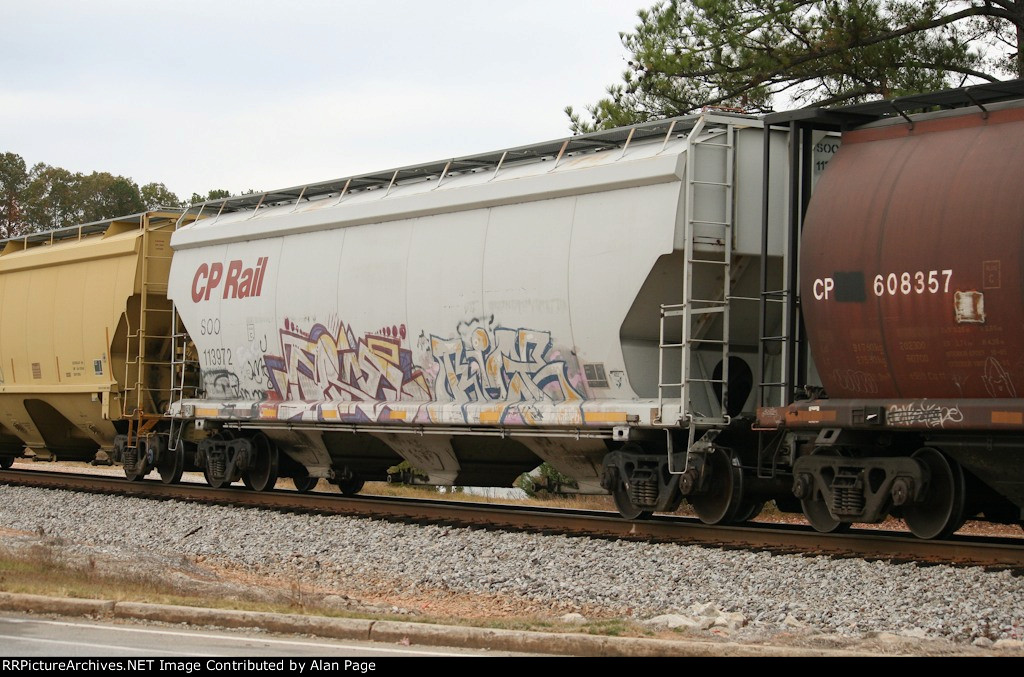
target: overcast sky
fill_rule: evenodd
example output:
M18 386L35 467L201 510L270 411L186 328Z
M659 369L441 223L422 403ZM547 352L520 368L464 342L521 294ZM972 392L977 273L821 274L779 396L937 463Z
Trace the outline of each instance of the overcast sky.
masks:
M354 1L98 0L88 1L0 0L0 152L17 152L30 165L41 162L80 172L106 171L131 177L139 184L161 181L182 198L218 187L236 193L249 189L271 189L568 136L567 103L580 109L600 98L625 68L627 56L617 33L635 28L637 9L652 5L654 0L431 0Z

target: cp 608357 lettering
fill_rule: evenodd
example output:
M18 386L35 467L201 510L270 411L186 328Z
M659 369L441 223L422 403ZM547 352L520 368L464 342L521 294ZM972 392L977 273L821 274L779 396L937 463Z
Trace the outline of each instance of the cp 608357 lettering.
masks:
M948 293L953 272L951 268L942 270L893 272L876 275L873 282L873 293L878 297L886 296L934 294L940 293Z

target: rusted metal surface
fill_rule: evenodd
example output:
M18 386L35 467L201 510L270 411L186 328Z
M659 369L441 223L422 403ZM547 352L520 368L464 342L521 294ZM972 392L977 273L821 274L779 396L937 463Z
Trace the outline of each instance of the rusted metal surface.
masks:
M1018 431L1024 428L1024 399L881 399L827 399L802 401L785 408L763 408L758 412L760 424L767 427L808 428L836 427L860 429L885 428L930 432L969 430Z
M1019 178L1024 175L1024 108L1018 106L985 114L976 110L967 115L865 128L844 135L842 147L820 180L810 204L801 247L802 308L819 373L830 398L1017 398L1024 386L1024 332L1024 292L1021 275L1024 240L1024 195Z
M863 530L842 534L820 534L808 527L776 524L735 527L707 526L694 519L665 516L630 522L610 512L467 503L438 500L402 499L366 496L342 497L335 494L301 494L289 491L251 492L239 489L214 489L199 485L165 485L156 480L137 482L91 475L40 472L0 471L0 483L142 497L271 509L358 516L402 521L523 530L582 536L679 543L719 547L907 561L934 562L1024 570L1024 540L960 537L947 541L922 541L900 533Z

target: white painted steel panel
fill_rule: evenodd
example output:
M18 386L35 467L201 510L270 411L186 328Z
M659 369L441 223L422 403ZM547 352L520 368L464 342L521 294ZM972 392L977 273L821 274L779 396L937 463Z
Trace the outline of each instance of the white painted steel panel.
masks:
M397 328L407 323L406 272L410 255L409 246L414 220L404 220L344 230L345 244L341 253L341 262L338 279L338 300L337 311L342 315L341 319L356 334L370 333L386 336L392 328ZM332 308L326 301L320 305L321 311Z
M516 349L505 357L512 362L561 364L549 389L547 394L555 401L581 398L579 375L572 354L574 344L569 314L567 267L572 230L572 219L576 198L572 197L513 205L492 210L484 256L483 279L484 319L493 318L496 327L504 328L503 336L514 337ZM527 379L528 388L543 387ZM500 380L500 374L490 374L492 380Z
M188 285L186 304L177 301L183 320L195 341L202 370L202 385L208 397L221 400L258 399L265 397L266 385L261 366L260 348L268 343L266 318L273 316L273 292L276 281L271 266L262 279L261 294L243 297L237 294L238 279L241 275L232 273L233 267L241 273L255 270L262 257L272 258L281 247L281 241L240 242L176 256L172 262L171 277L181 270Z
M681 187L676 183L587 195L578 198L574 221L574 235L569 265L570 293L573 327L577 343L577 355L581 363L602 364L607 379L608 389L592 389L592 397L636 399L637 395L630 387L621 348L620 327L658 257L671 251Z
M436 223L429 218L417 219L410 237L409 248L418 255L409 257L407 271L408 297L408 326L413 327L430 327L453 329L468 318L479 317L483 312L482 282L485 239L488 231L489 210L475 210L446 215L443 235L439 230ZM422 364L431 362L428 352L430 336L416 334L414 338L416 351L424 353L426 359L417 359Z
M733 251L737 254L760 256L761 250L763 154L763 133L761 129L740 131L737 135L736 186L734 197L736 232ZM769 231L769 251L771 256L782 256L785 239L785 230L782 226L789 207L788 154L788 133L780 131L773 133L771 140L770 198L769 207L772 226Z

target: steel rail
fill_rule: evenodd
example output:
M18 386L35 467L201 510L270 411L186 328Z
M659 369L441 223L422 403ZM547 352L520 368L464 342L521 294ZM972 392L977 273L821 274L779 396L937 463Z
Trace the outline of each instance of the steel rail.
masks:
M924 541L903 532L857 530L836 534L823 534L803 525L761 523L741 526L708 526L693 518L660 515L644 520L628 521L611 512L426 499L308 493L289 491L254 492L239 488L216 489L198 484L165 485L158 480L135 481L99 475L0 470L0 484L45 488L274 510L363 517L417 523L440 523L454 526L491 528L615 539L635 540L809 555L821 555L901 562L939 563L1003 569L1024 573L1024 539L960 536L946 540Z

